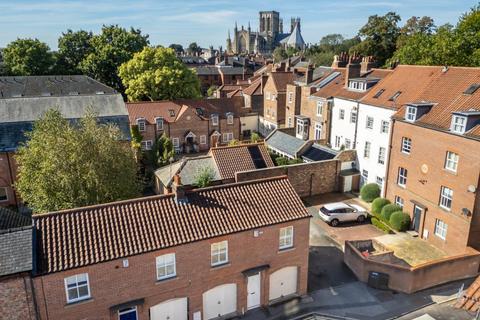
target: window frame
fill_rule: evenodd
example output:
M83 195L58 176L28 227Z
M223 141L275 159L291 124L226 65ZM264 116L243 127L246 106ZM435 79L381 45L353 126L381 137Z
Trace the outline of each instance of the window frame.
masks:
M211 118L213 127L214 126L218 126L219 124L219 116L217 115L212 115Z
M321 123L315 123L314 132L314 136L315 140L321 140L319 139L321 139L322 131L323 127ZM317 132L318 134L318 139L317 138Z
M408 177L408 169L407 169L403 167L399 167L398 169L397 178L397 184L400 186L405 188L406 186L407 181Z
M350 113L350 123L356 123L357 119L357 112L353 110Z
M324 102L320 100L318 102L317 100L316 107L316 116L322 116L323 114L323 110Z
M283 250L291 248L294 246L294 230L293 226L288 226L279 229L279 250ZM282 232L286 232L283 235ZM283 246L282 242L284 242ZM290 233L287 232L290 231Z
M91 298L91 293L88 273L81 273L66 277L64 279L64 283L66 296L67 304L75 303L81 301L86 300ZM75 277L75 283L77 284L76 288L78 294L78 277L82 275L85 275L86 279L86 285L88 294L86 296L80 297L74 299L70 299L69 296L68 279Z
M396 205L397 205L403 209L404 205L404 199L401 197L397 195L395 195L394 201Z
M378 163L384 165L386 160L386 148L384 147L379 147L378 158ZM383 154L382 152L383 149Z
M234 116L232 114L228 114L230 115L227 115L227 124L231 124L230 125L234 123Z
M172 144L175 149L181 148L180 147L180 139L177 137L173 137L172 140Z
M350 139L346 138L344 140L345 149L350 150L351 148L351 144L352 144Z
M5 199L0 198L0 202L5 202L9 201L9 199L8 188L6 187L0 187L0 190L4 190L5 194Z
M228 240L224 240L219 242L211 243L210 248L211 246L211 253L210 258L211 256L210 265L213 267L229 263L228 250ZM224 243L225 243L225 250L224 248L225 254L225 260L220 260L214 263L213 260L214 254L218 256L219 258L222 253L223 249L221 248L217 249L217 252L214 253L214 246L217 246Z
M407 106L407 110L405 112L405 120L409 122L412 122L416 121L417 113L417 107L411 106Z
M435 219L435 223L434 232L435 236L436 236L443 240L446 240L448 229L448 224L443 221L444 220L439 219Z
M388 133L389 131L389 127L390 123L388 121L382 120L381 122L380 133Z
M453 115L452 118L451 127L451 131L455 133L462 134L463 134L466 132L467 120L468 120L466 116ZM460 119L464 122L460 124L455 120L460 120ZM456 130L457 127L460 127L460 130Z
M157 281L161 281L166 279L173 278L177 276L176 269L176 255L173 251L173 253L169 253L158 256L155 258L156 272L156 277ZM159 269L160 267L164 268L165 272L165 276L159 276ZM167 268L173 265L173 272L172 274L167 274ZM173 256L173 264L171 262L167 264L166 258ZM159 259L163 257L164 263L163 265L159 265Z
M155 119L156 129L157 131L161 131L164 130L164 121L163 117L156 117ZM160 126L158 125L161 124Z
M370 158L371 150L371 142L367 141L365 141L364 148L364 155L363 153L364 158Z
M376 183L380 188L381 189L383 188L384 180L384 178L377 176L376 177ZM380 180L380 184L379 182Z
M448 210L446 211L451 211L452 207L453 199L453 193L454 195L453 189L450 188L442 185L440 189L440 193L439 206L443 209Z
M145 140L141 141L141 147L142 151L148 151L152 150L153 143L152 140ZM145 148L144 146L145 144Z
M451 151L447 151L446 154L445 163L444 168L449 171L455 173L457 172L459 159L459 155L456 153ZM449 163L454 165L454 168L449 167L448 165ZM449 155L453 155L455 159L451 159L450 160Z
M373 129L374 123L374 117L368 116L366 118L366 129ZM371 119L371 123L369 126L370 121Z
M409 154L411 153L412 143L412 139L407 137L402 137L401 146L401 152L405 154Z
M206 135L200 135L199 139L199 143L203 145L206 144L207 144L207 139Z
M125 308L120 310L119 308L118 313L118 320L121 320L121 316L127 314L128 314L133 311L135 312L135 319L139 320L138 319L138 311L137 306L132 306L134 307ZM127 310L128 309L130 310Z
M140 118L136 119L136 122L139 132L145 132L146 130L146 122L145 118Z
M340 109L339 112L339 120L344 120L345 118L345 111L344 109Z

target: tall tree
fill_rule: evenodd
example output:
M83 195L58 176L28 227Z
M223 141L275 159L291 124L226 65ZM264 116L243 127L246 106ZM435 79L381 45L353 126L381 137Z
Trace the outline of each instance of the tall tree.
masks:
M393 12L389 12L383 16L376 15L370 16L367 23L360 29L358 34L363 41L349 50L352 52L356 52L366 56L374 56L381 66L391 57L392 57L396 49L396 45L397 39L400 33L400 29L398 23L401 19L399 15Z
M122 82L118 74L118 67L132 58L135 53L140 51L149 44L148 35L142 35L140 30L131 28L129 31L116 25L103 26L101 34L93 36L90 42L92 47L92 52L87 55L80 64L80 69L86 74L114 88L123 93L124 89Z
M349 39L345 39L342 35L338 34L330 34L323 37L319 42L319 43L309 47L306 52L306 56L314 63L319 66L330 66L332 63L334 55L339 54L342 52L348 52L350 48L356 45L361 42L360 38L356 37Z
M50 73L53 65L53 56L48 45L36 39L18 39L8 44L2 53L4 62L4 66L8 74L21 76L36 75L45 75Z
M62 36L58 40L58 47L56 69L58 73L67 74L81 74L80 64L93 50L91 43L93 36L92 32L88 32L83 30L75 31L75 32L69 29L67 32L62 33Z
M156 48L146 47L140 52L135 54L131 60L121 65L119 69L119 74L126 89L125 93L130 101L153 100L172 100L182 98L197 98L201 97L199 80L194 71L185 66L176 55L173 49L158 47Z
M454 47L458 53L457 57L459 65L472 66L480 66L480 4L461 16L455 31L456 42Z
M179 44L171 44L170 43L169 48L173 49L176 53L178 55L183 53L184 51L183 46Z
M193 43L190 43L187 50L188 54L193 55L197 54L201 52L201 47L195 42L191 42Z
M18 178L16 188L25 202L37 213L53 211L131 198L139 195L139 186L137 176L137 169L132 150L129 146L119 141L121 133L117 127L97 124L95 114L91 111L76 125L70 124L68 120L64 119L59 111L52 109L34 124L33 130L27 134L28 140L25 144L19 148L16 158L19 167Z
M288 56L286 50L282 47L278 47L274 49L273 54L274 61L275 63L280 62L280 61L285 59L289 57Z

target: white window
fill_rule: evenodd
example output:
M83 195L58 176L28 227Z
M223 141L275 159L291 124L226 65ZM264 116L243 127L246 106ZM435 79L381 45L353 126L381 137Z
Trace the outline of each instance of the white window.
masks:
M462 134L465 133L466 130L466 126L467 118L463 116L458 116L454 115L452 118L452 121L451 130L454 132Z
M405 120L412 122L414 122L416 120L417 108L412 106L408 106L406 111Z
M345 118L345 111L344 109L340 109L339 112L339 119L342 120Z
M337 136L335 138L335 147L338 148L340 147L340 138L341 137Z
M142 119L137 119L137 123L138 129L140 132L144 132L146 129L146 124L145 119L141 118Z
M363 171L362 169L362 176L365 182L366 181L368 180L368 175L369 175L368 171L364 169Z
M137 311L137 307L135 306L133 307L132 307L121 309L118 312L119 317L117 318L120 320L137 320L138 318Z
M223 133L223 142L229 142L229 141L233 140L233 133Z
M154 120L156 120L156 127L157 131L163 130L164 126L164 122L162 117L158 117Z
M161 280L169 278L177 276L176 275L176 264L175 253L171 253L156 257L157 280Z
M408 172L407 169L403 168L404 167L399 167L397 181L398 185L405 187L406 185L407 180L407 176Z
M0 187L0 201L6 201L8 200L8 196L7 189L6 187Z
M357 115L356 111L351 111L350 116L350 122L352 123L356 123L357 119Z
M350 149L351 147L351 140L349 139L345 139L345 147L346 149Z
M146 140L141 142L141 149L145 151L147 150L151 150L152 148L152 140Z
M282 228L280 229L279 240L279 249L284 249L293 247L293 226L289 226L289 227Z
M367 116L366 121L366 128L371 129L373 129L374 119L373 117Z
M412 140L411 139L406 137L402 137L402 143L401 152L408 154L410 154L412 144Z
M321 138L322 129L322 125L320 123L316 123L315 126L314 136L315 134L315 140L320 140Z
M227 124L233 124L233 116L234 115L231 114L227 115Z
M290 117L288 117L288 127L291 128L292 126L292 118Z
M404 199L398 196L395 196L395 204L402 208L403 210L404 204Z
M458 154L457 154L453 152L447 151L445 163L445 169L455 172L457 171L458 162L459 158Z
M211 246L211 265L214 266L226 263L228 262L228 242L226 241L221 241L223 242L213 243Z
M389 127L389 122L387 121L382 121L381 124L381 133L388 133Z
M200 138L200 144L206 144L207 142L207 140L206 135L201 135Z
M288 101L290 104L293 100L293 94L294 93L290 92L288 94Z
M64 279L67 301L67 303L71 303L91 298L90 297L90 292L88 274L84 273L68 277Z
M172 138L172 143L174 148L178 149L180 147L179 138Z
M384 147L380 147L379 149L378 158L378 163L381 164L385 164L386 150Z
M448 226L445 222L439 219L436 219L435 224L435 229L434 231L435 235L444 240L446 239L447 232Z
M211 117L212 121L212 125L217 126L219 121L219 119L218 115L212 115Z
M369 158L370 156L371 143L367 141L365 142L364 151L364 156L365 158Z
M274 101L276 100L276 95L274 94L271 95L271 100Z
M307 133L307 126L305 122L301 119L297 119L297 127L296 131L297 135L302 136Z
M317 116L321 116L323 113L323 101L317 101L316 106L316 114Z
M383 186L383 178L378 176L376 178L376 183L380 188L380 190Z
M452 205L453 194L453 190L447 187L443 186L441 187L440 196L440 207L444 208L445 209L450 210Z

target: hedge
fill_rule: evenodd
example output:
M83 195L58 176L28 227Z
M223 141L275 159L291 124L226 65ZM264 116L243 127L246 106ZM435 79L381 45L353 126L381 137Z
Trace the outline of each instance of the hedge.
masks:
M378 219L374 217L371 218L371 223L379 229L385 232L386 233L391 233L391 231L389 227L384 223Z
M362 199L367 202L372 202L374 199L378 198L380 194L380 190L379 186L375 183L365 184L361 189L360 194Z
M388 223L390 220L391 215L395 212L400 211L402 211L402 208L397 205L393 204L388 204L383 207L381 211L381 217L383 221Z
M404 231L408 230L409 226L410 226L411 220L409 215L401 211L396 211L391 214L389 222L391 227L396 230L399 231Z
M379 197L372 202L371 210L373 214L378 215L380 214L384 206L390 204L391 202L387 199Z

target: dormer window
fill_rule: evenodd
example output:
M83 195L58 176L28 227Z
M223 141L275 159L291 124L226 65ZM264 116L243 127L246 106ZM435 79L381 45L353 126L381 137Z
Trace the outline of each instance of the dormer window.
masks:
M214 126L218 126L218 124L219 120L218 115L215 114L211 116L212 124Z
M163 130L164 126L164 122L163 117L157 117L156 119L155 117L156 125L156 130L158 131Z
M233 119L234 117L232 113L228 113L227 116L227 124L233 124Z
M349 84L349 89L355 90L358 91L365 91L367 89L367 85L366 82L354 81L350 81Z
M405 119L406 120L412 122L414 122L416 120L417 112L417 108L413 106L408 106L406 110Z
M137 119L137 125L140 132L144 132L146 129L146 122L144 118L141 118Z
M467 117L463 116L455 115L452 116L451 131L452 131L456 133L462 134L466 132Z

